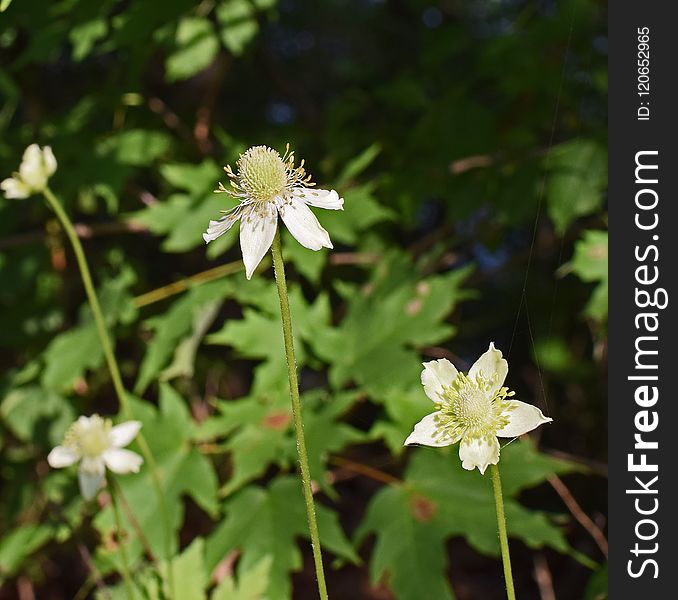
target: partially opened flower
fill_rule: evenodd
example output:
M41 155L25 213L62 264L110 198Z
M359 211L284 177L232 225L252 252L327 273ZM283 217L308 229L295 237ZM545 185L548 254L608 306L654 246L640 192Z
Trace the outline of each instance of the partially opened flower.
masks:
M4 191L6 198L25 198L35 193L41 192L45 189L49 177L56 171L57 163L50 146L46 146L42 149L36 144L31 144L25 150L19 170L11 177L0 182L0 188Z
M203 237L207 244L224 234L240 219L240 241L247 278L250 279L255 269L271 246L276 232L279 215L293 236L305 247L314 250L333 247L327 232L319 223L309 206L335 210L343 209L343 201L334 190L315 189L310 176L306 174L302 161L298 167L294 167L294 153L288 148L282 157L277 151L265 146L254 146L241 155L236 164L237 172L233 172L230 166L225 167L232 189L227 189L221 182L216 192L228 193L239 201L238 205L224 214L220 219L210 221L209 226Z
M498 463L500 455L499 437L513 438L528 432L553 419L544 416L537 407L510 398L515 394L503 386L508 370L508 363L491 342L489 348L475 363L467 374L460 373L446 358L425 363L421 379L426 394L435 404L437 410L422 419L405 441L405 445L418 444L437 447L446 446L460 442L459 454L464 469L471 470L477 467L483 474L488 465Z
M87 500L92 499L104 482L106 468L115 473L122 474L139 471L143 461L142 457L132 451L123 449L135 438L142 425L139 421L129 421L113 426L110 420L95 414L90 417L82 416L67 430L63 443L52 450L47 459L52 468L63 468L79 462L79 482L82 495Z

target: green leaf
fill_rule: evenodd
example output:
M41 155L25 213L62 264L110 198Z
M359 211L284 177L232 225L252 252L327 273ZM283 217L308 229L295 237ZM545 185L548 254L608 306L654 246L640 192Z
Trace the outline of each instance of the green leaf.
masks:
M4 534L0 540L0 569L1 577L3 578L12 576L22 564L26 558L47 542L53 536L53 528L45 524L29 524L24 525Z
M290 403L288 394L273 394L269 396L246 398L234 401L220 401L217 406L219 414L201 425L198 435L203 440L212 440L228 437L222 448L232 453L232 474L221 490L224 495L232 494L246 483L264 474L271 465L287 469L297 462L297 454ZM331 398L321 391L303 394L301 398L304 412L304 426L311 476L323 490L332 496L333 492L325 477L325 464L329 455L343 450L347 445L365 440L364 435L353 427L339 421L356 401L356 393L348 393Z
M357 243L361 232L368 230L376 224L393 220L395 215L393 211L379 203L374 194L376 183L370 183L345 190L341 194L344 199L344 211L324 211L318 216L323 227L329 231L333 241L353 245Z
M369 567L372 584L383 582L395 592L399 600L419 600L423 598L434 598L442 600L451 600L454 596L444 574L447 567L445 540L449 535L428 515L435 510L435 505L426 499L413 496L402 486L383 488L371 501L366 515L357 532L357 540L361 541L368 533L375 532L377 537Z
M259 29L254 8L253 3L247 0L229 0L229 2L220 3L216 10L217 18L221 26L221 38L224 45L227 48L236 56L242 54L246 46L256 35Z
M166 78L170 82L186 79L198 73L209 66L214 59L219 49L219 42L212 25L208 19L199 17L187 17L180 20L177 28L175 41L176 49L166 58Z
M104 355L97 329L89 306L86 302L81 308L78 326L56 336L43 352L45 367L41 378L42 386L59 391L70 391L75 381L84 376L87 369L94 369L103 364ZM136 315L129 289L136 279L131 269L125 268L117 277L106 280L97 293L109 332L119 322L129 322Z
M272 562L272 557L268 554L256 564L252 568L241 574L237 583L232 576L228 576L223 579L215 589L212 594L210 600L264 600L266 590L269 584L269 574Z
M173 558L171 562L171 567L173 575L175 597L187 600L205 600L207 597L205 590L208 582L204 564L204 540L199 537L194 539L190 545L178 556Z
M305 509L299 479L292 477L280 477L273 481L267 490L254 486L246 488L228 500L224 505L225 519L207 540L206 562L210 571L230 551L237 549L242 553L237 569L240 577L267 556L271 556L270 580L267 589L267 597L283 600L291 597L290 573L301 570L302 558L296 541L298 537L308 537ZM316 508L322 546L338 556L357 564L359 559L340 527L336 514L322 504L316 504Z
M381 152L382 148L380 144L374 143L363 151L346 165L338 177L336 182L338 186L345 184L352 180L359 175L372 164L372 163Z
M0 404L0 414L4 422L18 438L27 442L34 440L43 439L48 444L54 446L60 443L64 432L75 419L75 413L69 402L64 397L53 391L36 386L26 386L11 390L2 400Z
M371 561L371 578L375 582L386 576L397 598L450 597L444 574L446 567L444 542L451 536L462 536L481 553L498 556L499 546L496 531L496 517L493 493L489 476L464 470L457 456L457 446L446 451L421 449L414 452L405 474L405 485L384 488L372 499L365 519L356 532L356 539L360 542L373 532L377 538ZM543 482L549 474L570 472L578 469L572 464L539 454L529 442L515 442L504 447L500 464L509 535L520 539L530 547L548 546L567 554L569 547L560 529L556 527L546 513L526 510L515 498L522 490Z
M194 197L200 196L215 189L217 180L223 173L213 160L206 160L198 164L188 163L170 163L160 166L160 174L175 188L188 192Z
M572 272L585 282L598 282L594 289L584 312L588 316L598 322L606 322L608 314L608 232L599 230L586 230L581 239L576 242L574 254L572 261L562 267L560 273Z
M73 45L73 49L72 53L73 59L77 62L81 61L89 55L96 42L105 37L108 31L107 21L102 18L96 18L79 24L72 28L69 35L70 40Z
M196 427L184 401L169 384L160 384L159 410L146 402L130 397L134 418L143 422L142 432L149 446L161 475L163 502L169 516L172 541L172 553L177 551L177 534L183 522L183 496L187 495L212 518L216 518L219 512L217 500L217 477L212 464L194 445ZM161 558L165 558L163 511L148 466L144 465L140 473L126 475L117 479L127 501L153 551ZM96 514L95 525L102 535L110 535L115 525L111 509ZM117 560L118 550L101 547L97 551L97 561L103 566L110 566L112 562ZM140 557L143 549L136 535L130 535L130 543L134 555ZM136 531L123 512L126 528L131 532Z
M403 255L389 255L375 268L371 281L362 290L352 289L347 291L351 298L345 317L337 328L317 331L312 341L312 346L319 356L330 364L330 382L337 388L351 380L356 382L377 399L395 388L409 388L412 381L419 381L421 367L416 347L439 343L450 338L455 328L444 323L444 319L465 295L459 288L471 269L464 268L439 276L422 278Z
M120 164L135 166L146 166L167 153L171 145L171 139L166 132L138 129L132 129L110 136L99 144L99 151L104 154L113 154Z
M142 394L149 384L166 366L180 341L188 335L193 335L195 326L205 324L200 322L207 309L207 315L211 317L211 312L228 294L232 288L231 282L227 277L216 281L207 283L189 290L186 294L176 301L163 313L144 322L145 327L156 333L150 342L141 364L138 377L134 389L136 394Z
M558 231L561 235L576 218L595 212L601 208L604 200L604 192L607 186L607 155L604 147L592 140L573 140L552 148L548 160L549 176L547 182L546 194L549 214Z

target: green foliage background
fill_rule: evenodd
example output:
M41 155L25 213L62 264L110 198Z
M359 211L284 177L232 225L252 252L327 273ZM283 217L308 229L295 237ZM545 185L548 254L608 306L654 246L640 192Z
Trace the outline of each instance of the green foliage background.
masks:
M284 235L311 468L318 489L320 527L333 598L500 598L502 583L489 478L461 470L455 449L403 449L402 442L416 421L431 409L418 380L422 361L446 356L464 369L493 341L509 356L509 386L554 418L554 424L502 449L502 468L519 598L540 598L534 566L548 564L558 599L604 598L604 554L548 483L559 473L585 512L604 528L607 305L605 4L596 1L436 0L144 0L15 0L0 4L0 176L10 176L28 143L51 144L60 166L50 185L79 226L136 414L162 470L173 527L173 556L161 569L173 568L182 599L314 598L313 572L298 481L277 300L268 264L248 283L241 269L236 231L205 247L200 233L230 200L212 192L228 164L250 145L266 144L282 150L289 141L321 187L335 187L345 199L344 212L316 211L335 244L334 252L309 252ZM15 598L28 585L39 598L125 597L117 575L121 557L105 493L97 509L81 501L73 471L50 471L45 457L78 414L117 414L118 408L70 247L41 197L20 201L0 199L0 442L2 485L0 508L0 598ZM164 597L150 554L163 558L162 524L147 470L118 480L137 523L127 520L128 545L141 598Z

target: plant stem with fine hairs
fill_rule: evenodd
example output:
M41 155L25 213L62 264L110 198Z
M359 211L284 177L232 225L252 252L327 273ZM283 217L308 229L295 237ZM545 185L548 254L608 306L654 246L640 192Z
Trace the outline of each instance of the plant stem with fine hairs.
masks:
M278 227L272 245L272 255L281 312L285 354L286 358L290 393L303 491L307 514L319 594L322 600L327 600L328 596L323 567L320 542L315 510L308 459L304 435L293 337L291 316L282 251L280 232Z
M126 418L133 419L133 413L125 391L119 367L112 346L101 307L94 286L84 250L71 220L52 191L47 186L43 191L43 195L59 220L70 242L74 252L87 298L94 317L97 330L110 374L120 407ZM163 520L165 555L167 561L171 560L171 526L165 502L158 466L141 431L136 437L143 456L149 467L152 481L157 493L160 511L160 515ZM171 568L169 573L169 585L172 598L174 598L174 588Z
M497 465L491 465L490 468L495 502L501 552L508 600L516 600L512 574L505 515L503 499L499 469Z

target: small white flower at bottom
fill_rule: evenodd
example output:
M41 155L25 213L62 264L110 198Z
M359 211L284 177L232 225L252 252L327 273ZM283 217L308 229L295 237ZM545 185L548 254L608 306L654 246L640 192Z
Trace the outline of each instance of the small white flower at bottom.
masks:
M34 193L42 192L46 188L48 179L56 171L57 163L50 146L46 146L42 149L36 144L31 144L25 150L19 170L11 177L0 182L0 187L7 198L19 199L26 198Z
M135 438L142 425L140 421L129 421L113 426L110 420L95 414L90 417L82 416L67 430L63 443L52 450L47 459L50 466L54 468L64 468L79 462L79 481L81 493L86 500L92 500L104 482L106 468L115 473L122 474L138 472L143 462L142 457L132 451L123 449Z
M508 373L508 363L491 342L489 348L474 364L467 374L461 373L446 359L435 360L423 364L424 368L421 379L426 394L435 404L437 410L422 419L405 441L405 445L447 446L460 442L459 454L464 469L471 470L477 467L483 474L489 464L498 464L500 455L499 437L513 438L528 432L553 419L544 416L537 407L511 398L515 393L502 386Z
M228 193L240 202L236 207L228 211L218 220L211 220L203 238L207 244L225 233L240 219L240 241L247 278L250 279L254 271L272 244L280 216L290 232L304 247L314 250L333 247L328 233L319 223L309 206L335 210L343 210L343 201L334 190L315 189L310 176L306 174L302 162L298 167L294 167L294 152L287 150L282 158L278 152L265 146L255 146L247 150L238 160L235 174L228 165L225 170L231 182L232 189L227 189L221 182L216 192Z

